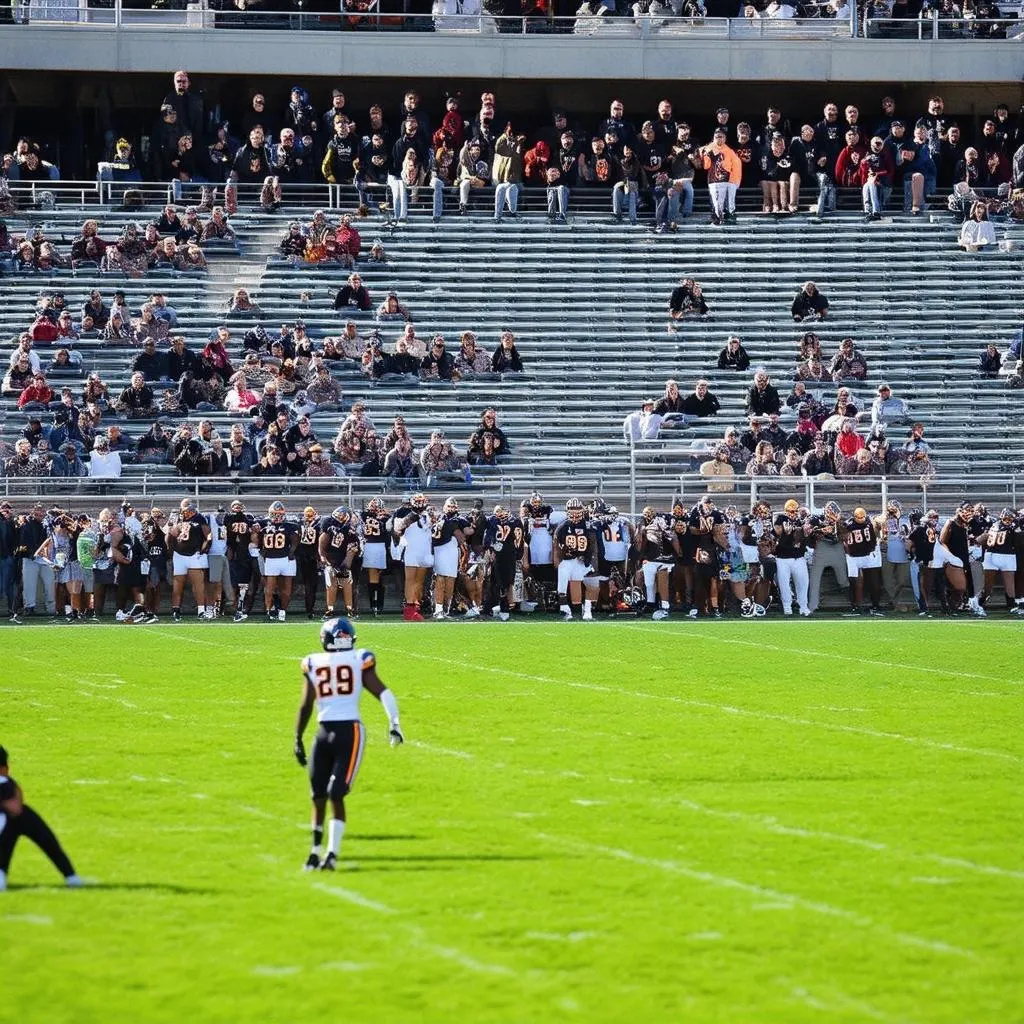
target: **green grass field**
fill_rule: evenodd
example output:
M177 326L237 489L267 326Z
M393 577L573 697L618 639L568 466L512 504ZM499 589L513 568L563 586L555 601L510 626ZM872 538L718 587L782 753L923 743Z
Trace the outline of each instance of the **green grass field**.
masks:
M388 748L384 711L367 695L363 703L371 738L350 809L341 872L303 874L309 841L307 781L291 755L300 656L317 647L315 624L27 627L0 632L0 735L28 799L54 826L90 888L68 892L34 846L20 843L0 906L0 1022L34 1022L567 1021L1010 1024L1024 1020L1022 972L1024 688L1019 622L822 621L818 622L416 624L359 622L359 644L377 651L380 675L397 692L408 743Z

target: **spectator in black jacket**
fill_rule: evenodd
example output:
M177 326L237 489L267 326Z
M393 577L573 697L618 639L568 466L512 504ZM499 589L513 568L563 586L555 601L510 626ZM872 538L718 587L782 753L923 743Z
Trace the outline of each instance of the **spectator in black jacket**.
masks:
M141 372L133 372L130 385L123 390L117 399L116 408L130 418L144 418L152 415L155 401L152 389L147 386L144 376Z
M716 396L709 390L708 380L702 378L697 380L693 394L687 396L683 401L682 410L688 417L704 418L716 415L720 410L720 403Z
M170 438L163 426L163 421L157 417L150 429L141 435L136 443L137 461L151 463L163 463L167 461L167 457L170 446Z
M177 125L180 130L191 132L194 138L202 138L205 132L203 102L201 95L192 92L189 74L183 70L177 70L173 77L173 90L163 97L161 106L170 106L175 110L177 117Z
M743 372L750 367L750 358L737 336L730 336L719 354L717 365L719 369Z
M766 416L772 413L779 413L781 409L781 401L777 389L771 384L768 372L762 367L755 372L754 383L748 392L746 403L746 410L748 415Z
M693 279L688 277L681 279L680 284L672 292L669 305L669 315L674 320L679 320L690 314L704 316L709 312L709 308L703 296L701 285Z
M187 371L197 375L201 367L201 362L197 354L185 346L185 339L181 336L174 336L171 341L171 348L167 355L167 368L166 375L169 380L179 381Z
M493 354L491 361L491 368L493 372L503 373L510 372L523 372L523 364L515 342L515 338L511 330L503 330L500 337L500 344Z
M3 500L0 504L0 595L7 599L7 614L10 619L15 620L17 602L16 598L17 586L15 570L15 554L18 544L18 532L10 502Z
M357 273L351 273L345 285L336 294L333 306L335 310L357 308L363 311L371 310L371 302L370 293L362 283L361 276Z
M989 342L980 357L978 370L981 375L994 377L998 375L1001 369L1002 359L1000 352L994 342Z
M808 281L797 294L791 307L791 311L794 321L811 320L822 320L826 318L829 306L828 300L817 288L814 282Z
M142 351L134 360L131 367L132 372L141 373L145 381L156 381L168 378L167 355L156 351L156 342L150 338L143 342Z
M665 382L664 396L656 402L653 413L662 417L672 414L682 414L684 401L679 391L677 380L670 379Z
M443 335L435 335L427 352L420 364L420 376L425 379L431 379L452 380L455 369L455 361L451 354L446 351Z
M505 434L496 422L496 411L492 408L488 408L481 414L480 425L468 439L467 461L473 465L494 465L497 457L508 453L508 442Z

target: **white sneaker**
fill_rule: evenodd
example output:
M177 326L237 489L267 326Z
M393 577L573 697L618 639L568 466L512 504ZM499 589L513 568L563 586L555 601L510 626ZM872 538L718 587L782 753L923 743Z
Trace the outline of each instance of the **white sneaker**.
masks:
M433 616L434 620L440 621L446 618L446 616L443 608L439 607L434 611Z
M591 610L584 610L581 617L583 621L593 621L593 615Z
M811 613L810 609L802 609L799 614L804 617L810 617Z
M83 887L85 883L81 877L75 874L66 877L65 881L67 888L74 888Z
M497 616L499 620L504 622L510 620L510 613L501 611Z
M976 604L971 610L976 617L987 617L987 612L980 605Z
M492 606L491 613L491 617L496 619L500 616L501 610L500 605Z
M562 618L564 622L573 621L573 616L571 611L562 611Z
M669 617L669 609L659 608L653 612L652 619L656 621L660 621Z
M793 613L791 609L783 609L783 614L788 617L792 617Z
M481 613L480 608L474 605L466 612L465 617L468 618L476 618L480 617Z
M212 621L216 616L215 610L211 609L207 609L205 616L206 621Z
M1020 603L1016 603L1014 607L1010 609L1010 614L1020 615L1024 614L1024 604Z
M286 614L285 610L281 609L278 613L278 622L286 622Z
M688 612L688 617L692 619L697 619L699 614L698 609L693 608Z
M122 610L117 610L115 618L117 622L124 622L127 617Z

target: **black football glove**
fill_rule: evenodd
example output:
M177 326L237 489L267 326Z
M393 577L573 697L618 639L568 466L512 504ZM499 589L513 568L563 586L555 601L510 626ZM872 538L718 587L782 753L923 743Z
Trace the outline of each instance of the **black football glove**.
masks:
M294 748L294 755L300 766L305 767L307 764L307 758L303 741L301 737L296 737Z

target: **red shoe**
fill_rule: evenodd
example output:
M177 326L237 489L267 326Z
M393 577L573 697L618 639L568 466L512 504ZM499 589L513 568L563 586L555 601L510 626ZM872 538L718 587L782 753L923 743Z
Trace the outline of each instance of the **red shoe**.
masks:
M406 621L424 621L423 617L415 605L406 605L403 611L403 619Z

